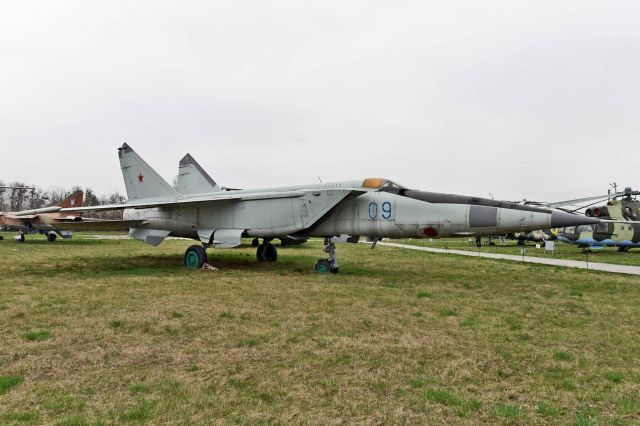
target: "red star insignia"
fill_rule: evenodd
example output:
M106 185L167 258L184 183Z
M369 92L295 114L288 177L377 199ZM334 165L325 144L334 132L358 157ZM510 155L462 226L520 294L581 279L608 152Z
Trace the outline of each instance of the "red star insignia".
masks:
M144 179L144 177L141 173L138 177L139 183L143 183Z

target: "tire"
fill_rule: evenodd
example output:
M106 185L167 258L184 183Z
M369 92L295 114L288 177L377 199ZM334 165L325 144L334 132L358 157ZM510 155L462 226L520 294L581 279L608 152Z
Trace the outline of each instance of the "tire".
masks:
M18 239L15 240L20 243L24 243L25 241L25 235L23 234L21 234Z
M4 240L4 236L1 236L0 234L0 241Z
M263 243L258 246L256 252L256 260L260 263L265 262L267 261L266 256L266 248L265 250L266 245Z
M57 235L53 233L49 233L48 235L47 233L47 240L50 242L55 242L57 238Z
M207 261L207 255L205 250L202 246L194 245L188 248L185 253L184 258L184 263L185 267L192 269L200 269Z
M278 257L276 248L273 244L269 243L268 243L266 247L267 261L270 262L276 262Z
M252 247L258 247L260 244L258 238L254 238L251 243Z
M275 247L269 242L266 243L263 243L259 245L257 249L256 254L257 261L261 263L264 262L277 262L277 251Z
M319 273L323 273L332 272L334 271L331 269L336 269L338 268L333 268L331 266L331 262L327 259L320 259L316 262L315 267L315 271Z

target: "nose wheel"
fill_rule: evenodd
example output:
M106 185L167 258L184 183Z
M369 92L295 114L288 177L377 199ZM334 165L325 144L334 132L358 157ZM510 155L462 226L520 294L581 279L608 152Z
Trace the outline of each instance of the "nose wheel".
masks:
M258 262L277 262L277 251L275 247L270 241L264 240L262 244L258 245L256 255Z
M49 242L53 242L56 241L57 237L57 235L55 233L51 232L47 234L47 239Z
M330 272L335 274L339 272L339 267L335 249L335 245L332 241L332 237L326 237L324 243L325 245L324 252L329 255L329 259L320 259L316 262L315 267L315 271L319 273L325 273Z

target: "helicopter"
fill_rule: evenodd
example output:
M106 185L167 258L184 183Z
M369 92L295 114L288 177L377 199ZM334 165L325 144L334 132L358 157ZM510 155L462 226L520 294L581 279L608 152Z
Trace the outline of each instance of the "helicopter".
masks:
M574 226L562 228L558 234L558 240L567 243L577 245L585 251L602 249L606 247L617 247L619 252L627 252L632 248L640 248L640 201L638 197L640 191L636 191L629 187L620 192L616 191L616 184L612 184L614 191L609 191L605 204L600 204L603 200L598 201L586 207L584 213L588 217L593 217L601 220L599 224Z

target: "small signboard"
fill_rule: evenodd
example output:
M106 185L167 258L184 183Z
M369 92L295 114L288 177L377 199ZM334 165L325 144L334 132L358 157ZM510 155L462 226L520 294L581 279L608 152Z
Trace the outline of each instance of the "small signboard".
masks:
M555 253L555 241L545 241L544 246L545 253L548 252Z

